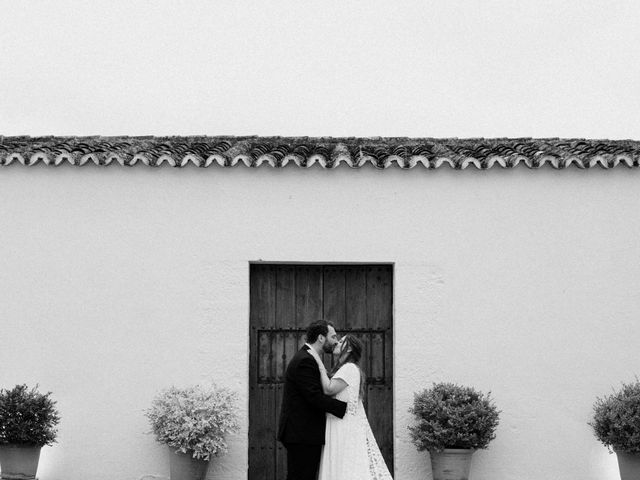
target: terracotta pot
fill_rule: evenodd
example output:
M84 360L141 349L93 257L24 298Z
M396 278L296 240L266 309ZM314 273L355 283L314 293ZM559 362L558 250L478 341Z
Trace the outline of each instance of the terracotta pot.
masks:
M640 453L628 453L620 451L616 451L620 473L621 480L640 480Z
M41 446L14 444L5 444L0 446L0 479L5 480L31 480L36 478L37 469L41 450Z
M209 461L193 458L191 452L186 453L176 452L174 447L169 447L170 453L170 480L204 480L207 474Z
M433 476L433 480L468 480L470 471L472 456L475 450L471 449L446 449L440 452L430 452Z

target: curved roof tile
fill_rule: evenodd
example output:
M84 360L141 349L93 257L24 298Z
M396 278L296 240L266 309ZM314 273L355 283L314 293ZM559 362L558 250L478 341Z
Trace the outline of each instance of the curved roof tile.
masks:
M369 164L380 170L394 166L406 169L421 165L428 170L446 165L455 169L462 169L472 166L481 170L494 167L513 168L521 164L529 168L538 168L548 165L559 170L574 165L579 168L599 167L606 169L618 166L635 167L640 166L640 141L627 140L501 138L491 139L479 138L467 139L403 138L261 137L203 136L181 137L6 137L0 136L0 167L18 163L29 166L41 163L55 166L66 164L80 166L92 161L95 165L109 165L115 163L126 166L136 165L184 167L191 164L200 167L215 165L226 167L241 165L256 167L267 165L278 168L291 164L307 168L317 164L324 168L336 168L342 165L357 169Z

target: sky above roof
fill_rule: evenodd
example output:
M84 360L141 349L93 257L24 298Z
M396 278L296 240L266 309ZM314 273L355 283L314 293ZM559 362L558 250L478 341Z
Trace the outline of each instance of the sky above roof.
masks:
M0 135L239 135L469 137L538 137L640 139L640 3L636 1L379 1L355 2L245 1L187 2L169 1L15 2L0 0Z

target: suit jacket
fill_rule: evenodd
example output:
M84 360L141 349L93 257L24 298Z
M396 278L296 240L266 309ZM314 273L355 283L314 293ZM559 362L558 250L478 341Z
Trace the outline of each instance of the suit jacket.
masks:
M323 445L325 439L326 411L340 418L345 415L347 404L324 394L322 388L319 368L314 358L308 351L309 347L305 345L294 356L287 367L279 423L278 440L285 444L290 443L316 445Z

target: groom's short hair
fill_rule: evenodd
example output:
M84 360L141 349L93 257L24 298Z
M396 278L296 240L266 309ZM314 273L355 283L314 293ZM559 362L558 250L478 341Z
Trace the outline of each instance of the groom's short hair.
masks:
M307 343L311 344L315 343L319 335L328 336L328 327L331 326L333 327L333 324L324 320L318 320L311 323L307 328L306 335L306 339Z

